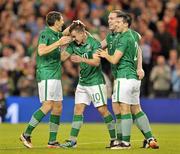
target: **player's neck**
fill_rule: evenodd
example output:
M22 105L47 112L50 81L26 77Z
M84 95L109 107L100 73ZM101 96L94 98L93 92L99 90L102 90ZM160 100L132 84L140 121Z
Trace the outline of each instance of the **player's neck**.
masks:
M85 35L83 40L82 43L82 44L86 44L85 43L87 39L87 34L85 32L84 36Z
M49 28L54 31L57 32L59 32L59 30L54 26L50 26Z
M127 27L123 29L122 33L126 32L130 29Z

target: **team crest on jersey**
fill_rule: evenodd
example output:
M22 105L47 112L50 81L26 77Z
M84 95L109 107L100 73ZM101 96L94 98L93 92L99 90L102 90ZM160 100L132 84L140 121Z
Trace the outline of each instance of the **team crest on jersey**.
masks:
M87 45L86 48L86 52L92 51L92 49L91 45Z
M43 35L41 37L42 39L46 39L44 38L47 36Z
M79 50L79 47L75 47L76 50Z

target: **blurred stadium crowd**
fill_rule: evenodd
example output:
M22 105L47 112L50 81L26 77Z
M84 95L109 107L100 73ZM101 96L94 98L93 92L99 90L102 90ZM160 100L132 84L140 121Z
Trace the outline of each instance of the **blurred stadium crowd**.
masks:
M60 11L63 15L65 23L65 27L69 25L74 20L79 19L87 26L87 30L99 40L103 40L108 32L108 16L109 12L115 9L120 9L129 12L132 16L134 20L132 27L142 35L142 39L140 43L143 53L143 67L145 71L146 77L143 79L141 93L143 97L180 97L180 13L180 4L179 0L84 0L14 0L1 0L0 3L0 93L4 93L5 97L12 95L28 96L37 95L37 86L35 78L35 58L38 38L38 34L45 26L45 17L48 12L53 10ZM63 89L64 96L73 96L76 85L78 81L78 67L69 60L63 63L63 70L62 80L64 91ZM110 72L110 66L107 61L102 60L102 65L108 88L108 95L111 96L112 86L112 76Z

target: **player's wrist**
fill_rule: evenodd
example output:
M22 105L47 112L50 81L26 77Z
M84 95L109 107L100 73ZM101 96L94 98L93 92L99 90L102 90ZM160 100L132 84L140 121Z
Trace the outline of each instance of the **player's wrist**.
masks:
M86 60L86 59L81 57L81 62L85 62Z

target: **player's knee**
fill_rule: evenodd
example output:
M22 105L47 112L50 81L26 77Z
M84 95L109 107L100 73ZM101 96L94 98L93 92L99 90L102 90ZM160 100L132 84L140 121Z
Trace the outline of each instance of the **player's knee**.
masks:
M142 112L140 105L134 105L132 106L131 107L131 112L132 114L136 114L140 112L141 110Z
M53 104L52 113L56 115L57 115L61 114L62 110L62 104L60 103L55 103L57 104Z
M120 105L119 103L112 103L112 106L114 114L121 114L121 110Z
M84 110L84 107L81 105L75 105L74 112L75 115L79 115L83 114Z
M99 112L103 117L109 115L109 112L106 106L100 106L102 107L98 107L98 110Z
M52 111L53 105L54 104L50 101L47 101L45 102L44 102L41 108L41 109L44 113L48 113L51 109Z
M123 103L121 103L121 114L126 114L131 113L131 110L130 105Z

